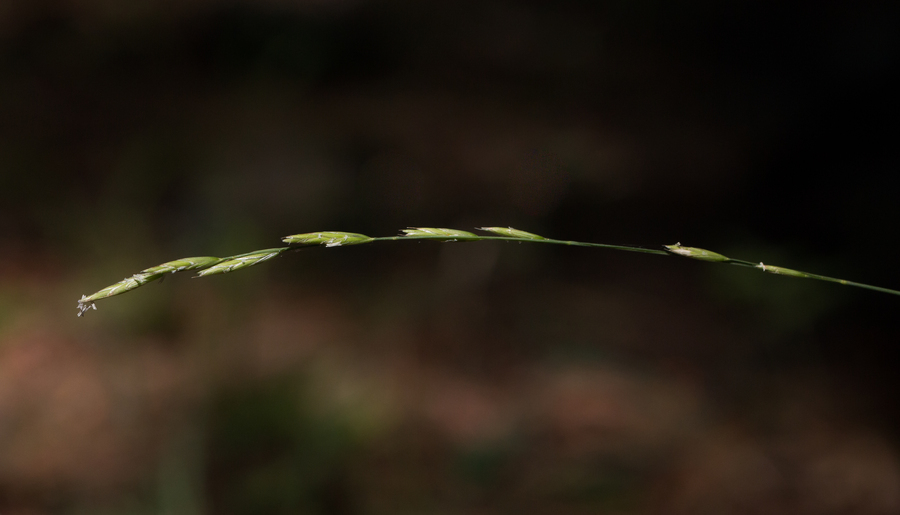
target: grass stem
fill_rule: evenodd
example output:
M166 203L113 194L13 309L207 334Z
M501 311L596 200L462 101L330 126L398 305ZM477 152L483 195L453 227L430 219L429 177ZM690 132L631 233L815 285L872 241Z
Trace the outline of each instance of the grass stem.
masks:
M404 234L396 236L372 237L356 233L329 231L293 235L282 238L289 246L252 251L223 258L209 257L184 258L146 269L89 296L83 296L78 302L78 317L90 309L96 309L95 301L130 291L162 277L166 274L192 270L197 271L196 277L227 273L259 264L287 252L315 245L334 247L380 242L408 240L431 240L444 242L485 241L498 241L532 243L598 248L667 256L679 256L691 259L754 268L768 273L835 283L900 296L900 291L786 268L730 258L708 250L676 244L657 249L628 245L617 245L553 239L511 228L495 227L483 227L478 229L492 234L488 236L454 229L438 228L412 228L403 230Z

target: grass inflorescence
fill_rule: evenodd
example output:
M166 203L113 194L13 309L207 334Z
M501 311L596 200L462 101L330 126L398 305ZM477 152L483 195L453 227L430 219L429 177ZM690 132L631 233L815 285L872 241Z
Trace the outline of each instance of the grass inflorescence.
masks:
M294 249L318 245L337 247L383 241L416 240L433 240L446 242L465 241L513 241L600 248L669 256L678 256L703 261L728 264L757 269L767 273L832 282L900 296L900 291L769 265L731 258L708 250L676 244L657 249L626 245L616 245L552 239L509 227L482 227L478 229L491 235L481 235L457 229L416 227L404 229L402 235L387 237L370 237L362 234L336 231L328 231L297 234L281 238L289 246L259 250L223 258L213 257L195 257L179 259L146 269L88 296L83 296L78 302L78 317L90 309L96 309L96 301L130 291L161 278L166 274L187 271L197 271L196 278L232 272L262 263Z

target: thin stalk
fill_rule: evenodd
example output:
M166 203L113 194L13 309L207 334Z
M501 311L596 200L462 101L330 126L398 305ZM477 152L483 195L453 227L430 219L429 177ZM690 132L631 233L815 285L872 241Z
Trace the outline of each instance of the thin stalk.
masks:
M406 236L376 237L371 240L375 242L382 241L419 240L456 241L500 241L513 242L542 243L571 246L600 248L659 255L670 255L670 253L663 250L651 249L635 246L605 244L553 239L546 238L540 239L517 237L487 236L475 235L475 237L467 237L463 238L449 239L445 236Z
M680 256L692 259L759 269L763 272L835 283L900 296L900 291L781 267L732 258L704 249L683 246L679 243L665 246L661 250L628 245L617 245L553 239L511 228L493 227L478 228L492 235L487 236L459 230L440 228L417 228L405 229L403 235L384 237L371 237L356 233L329 231L292 235L282 239L288 246L259 250L222 258L212 257L183 258L146 269L89 296L84 296L78 301L79 317L90 309L96 309L95 301L121 294L162 278L165 274L192 270L197 272L196 277L228 273L267 261L284 253L316 245L332 247L391 241L433 240L445 242L482 241L497 241L547 244L608 249L666 256Z

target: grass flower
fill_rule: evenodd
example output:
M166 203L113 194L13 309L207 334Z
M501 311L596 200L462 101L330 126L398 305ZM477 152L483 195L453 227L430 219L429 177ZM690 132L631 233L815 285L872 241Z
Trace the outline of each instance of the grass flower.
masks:
M378 242L423 239L449 242L458 241L512 241L609 249L667 256L675 255L708 262L721 263L757 269L767 273L836 283L900 296L900 291L774 266L732 258L701 248L683 246L679 243L656 249L627 245L616 245L552 239L509 227L482 227L478 229L492 234L488 236L481 236L467 231L444 228L412 227L403 230L401 236L371 237L356 233L329 231L295 234L281 239L290 246L260 250L223 258L215 257L190 257L167 262L144 270L132 276L107 287L89 296L83 295L78 302L78 316L82 316L91 309L97 310L95 301L130 291L161 278L167 273L175 273L190 270L198 270L196 278L228 273L262 263L298 246L321 245L328 247L336 247Z

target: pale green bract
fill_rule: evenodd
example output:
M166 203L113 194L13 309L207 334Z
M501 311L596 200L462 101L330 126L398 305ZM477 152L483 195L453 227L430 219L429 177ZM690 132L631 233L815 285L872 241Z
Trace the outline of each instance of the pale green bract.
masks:
M522 238L534 240L547 240L544 237L531 233L510 227L506 228L502 227L480 227L478 229L503 236L518 238Z
M771 273L779 275L784 275L796 277L802 277L804 278L809 276L809 274L795 270L776 266L766 265L761 262L755 267L758 268L765 272Z
M712 262L727 262L731 261L729 258L720 254L703 249L691 247L683 247L679 242L674 245L669 245L665 246L666 249L674 254L694 259Z
M97 310L95 301L101 299L121 294L153 281L160 278L164 274L141 274L139 273L107 287L89 296L84 295L78 300L79 317L83 316L85 312L91 309Z
M768 273L837 283L900 296L900 291L774 266L735 259L701 248L683 246L679 243L665 246L661 249L651 249L642 247L556 240L508 227L483 227L479 229L498 236L480 236L470 232L455 229L416 227L402 230L402 236L370 237L362 234L336 231L328 231L298 234L285 237L283 241L293 246L260 250L224 258L214 257L195 257L179 259L148 268L89 296L82 296L78 303L78 317L90 309L96 309L95 301L130 291L161 278L166 274L198 269L197 277L229 273L267 261L300 245L324 245L328 248L374 242L426 239L448 242L457 241L511 241L598 248L662 255L677 255L708 262L722 263L757 269Z
M332 231L325 231L319 232L299 234L288 236L281 239L287 244L301 244L308 245L323 244L327 247L331 247L351 245L367 243L374 239L363 234Z
M418 227L416 228L410 228L402 230L404 238L420 238L456 240L472 240L480 238L476 234L469 232L460 230L443 228L424 228Z
M172 273L209 267L221 261L221 258L211 257L190 257L164 263L144 270L132 276L105 288L89 296L83 296L78 302L78 317L83 316L88 309L97 309L94 301L121 294L163 277L165 273Z
M258 264L278 256L284 249L267 249L267 250L255 252L247 255L223 261L199 272L196 277L202 277L219 274L227 273Z
M184 258L172 261L153 267L143 270L142 273L172 273L189 270L201 269L206 268L222 261L222 258L204 256L206 257L194 257Z

